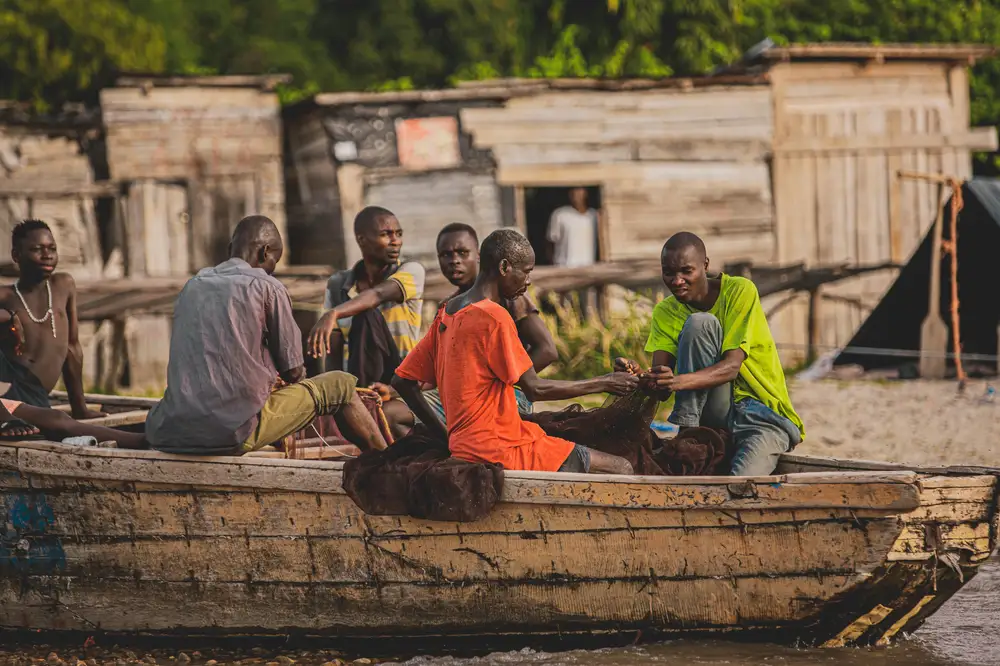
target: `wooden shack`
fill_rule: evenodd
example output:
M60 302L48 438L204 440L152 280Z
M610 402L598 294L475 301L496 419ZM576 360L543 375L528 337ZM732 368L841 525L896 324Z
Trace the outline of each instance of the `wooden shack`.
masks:
M120 187L121 219L119 238L124 275L129 278L184 277L225 259L232 230L243 216L258 213L271 217L285 236L285 218L281 120L275 87L289 78L284 75L254 76L158 76L132 75L119 78L116 87L103 90L100 96L109 174ZM153 390L164 388L171 321L164 315L136 314L129 316L124 331L130 389Z
M997 149L996 128L969 128L968 66L993 50L977 46L823 44L768 48L728 71L704 78L653 80L502 80L470 83L451 90L322 94L287 110L289 211L297 221L288 228L299 261L343 266L358 258L350 223L364 204L382 205L397 212L405 230L405 253L432 262L435 232L447 222L468 222L484 233L501 226L519 226L536 244L543 237L549 215L571 186L589 186L602 213L599 255L606 262L656 258L666 237L682 229L703 235L715 266L734 261L787 265L904 263L933 219L936 203L929 185L897 179L898 169L942 171L968 177L973 151ZM855 278L824 289L822 305L808 314L807 296L783 300L771 321L788 361L803 356L807 344L843 345L894 276L889 271Z
M101 106L106 135L108 164L111 178L124 184L128 197L126 270L128 274L153 276L186 275L225 259L232 228L245 215L259 213L269 216L285 232L284 192L281 123L275 86L289 78L285 76L221 76L203 77L133 76L119 78L116 87L101 91Z
M71 273L78 279L101 277L103 268L99 228L94 199L108 194L107 189L97 182L96 172L100 170L100 116L95 109L67 108L46 116L36 115L22 104L0 104L0 263L10 263L11 233L15 225L26 219L37 218L46 221L52 229L60 250L60 269Z

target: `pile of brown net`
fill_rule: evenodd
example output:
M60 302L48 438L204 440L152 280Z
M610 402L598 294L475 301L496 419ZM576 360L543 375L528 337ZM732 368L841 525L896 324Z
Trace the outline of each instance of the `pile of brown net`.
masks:
M546 433L593 449L625 458L630 462L636 474L680 476L724 474L728 468L727 446L729 438L727 432L703 427L681 429L676 438L661 441L650 427L658 405L658 399L638 391L626 396L608 399L601 407L585 409L578 405L572 405L560 411L536 413L525 417L541 426Z

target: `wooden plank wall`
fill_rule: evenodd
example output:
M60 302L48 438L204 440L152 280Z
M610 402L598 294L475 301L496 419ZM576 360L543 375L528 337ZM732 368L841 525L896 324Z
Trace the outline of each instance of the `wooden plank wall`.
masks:
M41 189L51 192L65 192L63 196L46 195L32 196L0 196L0 258L7 262L10 252L10 235L13 227L26 218L38 218L49 224L57 242L60 257L59 268L81 279L101 277L103 264L93 198L70 195L74 188L84 189L96 181L88 156L82 152L79 142L70 138L20 131L6 131L0 127L0 178L5 190L23 188L25 192Z
M184 276L224 260L231 230L243 215L261 213L273 219L286 239L281 125L277 95L252 88L191 87L117 88L102 90L101 101L106 133L108 164L113 179L130 183L125 217L126 239L125 276ZM143 316L116 323L114 339L127 350L130 391L155 392L164 388L169 350L170 317Z
M7 261L11 250L11 232L16 225L27 218L41 219L51 226L59 251L59 270L70 273L78 280L103 277L103 260L93 198L86 196L71 196L75 188L84 189L93 184L95 179L90 161L77 140L64 136L53 136L21 128L0 128L0 179L5 191L21 189L26 193L40 189L62 195L14 196L0 196L0 259ZM84 348L84 387L97 385L103 360L109 352L108 336L98 333L98 326L92 322L81 322L80 338Z
M221 202L233 200L233 209L266 215L275 221L284 237L286 233L281 125L276 94L248 88L166 87L147 90L136 88L114 88L101 91L101 101L105 125L109 168L113 179L122 181L147 180L188 182L192 217L189 229L193 239L190 271L194 271L223 259L213 249L222 242L214 236L227 234L231 210ZM254 189L252 196L246 193L248 186Z
M449 223L460 222L468 224L475 228L481 239L502 225L500 190L492 174L461 171L437 171L433 172L394 175L385 179L370 171L365 177L367 184L364 194L364 204L382 206L397 214L404 233L404 255L408 258L419 260L427 267L435 267L437 263L435 242L440 229Z
M804 262L808 264L906 262L930 227L936 211L936 189L928 183L899 180L895 173L900 169L948 173L962 178L971 176L971 150L990 138L969 131L968 85L964 68L953 68L943 63L888 63L883 64L821 63L778 64L771 71L775 110L774 173L778 262L785 264ZM825 286L818 315L820 351L846 344L895 277L893 270ZM806 295L777 314L772 325L787 362L803 359L808 340Z
M687 90L550 92L510 100L504 108L462 110L462 127L473 135L476 147L492 149L498 165L497 179L501 185L540 186L601 185L605 205L604 258L611 260L658 257L663 241L674 232L688 229L704 236L715 264L742 259L767 264L776 258L768 158L772 128L772 103L767 86L716 87Z

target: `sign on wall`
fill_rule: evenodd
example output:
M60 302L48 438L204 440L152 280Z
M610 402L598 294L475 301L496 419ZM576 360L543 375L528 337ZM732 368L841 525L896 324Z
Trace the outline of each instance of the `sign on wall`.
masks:
M448 168L461 164L461 156L459 147L457 118L452 117L433 117L429 118L396 119L397 147L399 162L402 167L413 170L422 170Z

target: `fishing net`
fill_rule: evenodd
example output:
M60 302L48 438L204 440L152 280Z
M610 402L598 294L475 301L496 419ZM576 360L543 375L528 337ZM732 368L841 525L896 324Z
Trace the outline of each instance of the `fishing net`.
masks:
M585 409L579 405L572 405L560 411L536 413L526 417L541 426L546 433L598 451L622 457L630 462L636 474L677 476L723 474L727 466L728 432L702 427L681 429L675 438L663 441L650 428L660 400L638 390L628 395L610 398L600 407Z

